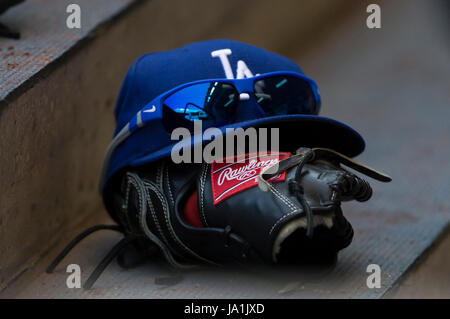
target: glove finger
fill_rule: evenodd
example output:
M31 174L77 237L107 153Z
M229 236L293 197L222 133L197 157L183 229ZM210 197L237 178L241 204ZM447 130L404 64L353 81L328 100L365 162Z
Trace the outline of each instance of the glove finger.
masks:
M356 200L362 202L366 201L370 199L372 195L372 189L370 185L366 180L362 179L355 175L347 172L336 179L338 181L330 186L336 193L336 199L340 201L345 201Z
M372 194L372 189L370 185L366 180L362 179L355 175L351 174L346 174L344 179L348 182L345 184L350 186L344 196L346 196L352 199L362 202L369 200Z

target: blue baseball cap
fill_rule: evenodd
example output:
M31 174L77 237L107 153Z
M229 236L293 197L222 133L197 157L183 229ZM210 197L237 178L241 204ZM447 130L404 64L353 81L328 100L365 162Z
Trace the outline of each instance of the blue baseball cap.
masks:
M142 116L141 110L148 106L147 104L164 93L187 83L209 79L236 79L247 78L274 72L292 72L303 75L302 71L296 63L287 58L260 48L233 40L211 40L191 44L169 51L145 54L135 61L126 74L115 108L116 128L113 136L117 138L124 129L129 130L130 125L138 126L136 115ZM352 128L336 120L316 115L320 109L315 110L314 114L297 114L266 116L255 102L247 101L239 104L236 111L237 115L234 123L218 128L225 134L225 128L272 127L279 127L280 137L280 149L304 146L331 148L350 157L356 156L364 150L365 144L363 138ZM120 141L104 165L100 185L100 192L104 191L110 179L123 168L130 166L139 166L169 156L173 146L178 141L171 141L170 136L158 122L138 130ZM208 142L200 140L200 144Z

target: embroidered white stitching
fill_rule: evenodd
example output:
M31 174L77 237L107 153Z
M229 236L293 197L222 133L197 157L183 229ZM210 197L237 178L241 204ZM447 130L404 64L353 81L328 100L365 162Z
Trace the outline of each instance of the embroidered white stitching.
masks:
M282 216L279 220L274 223L269 232L269 236L270 235L278 224L288 217L296 213L301 210L286 197L282 194L274 187L270 184L270 191L284 203L291 209L291 211Z
M164 204L162 199L150 186L147 182L144 182L145 187L145 191L147 195L147 202L150 208L151 214L152 216L158 231L161 235L162 238L166 244L170 247L170 244L165 236L156 214L156 212L150 196L149 189L149 188L156 194L162 205L164 211Z
M135 174L127 173L128 181L127 185L126 200L126 208L128 212L129 197L129 193L131 190L131 185L133 185L138 195L139 201L139 211L137 212L138 216L138 218L142 214L144 207L144 203L145 199L137 182ZM131 224L129 219L127 215L126 216L127 222Z
M207 222L204 210L204 192L207 174L207 170L209 166L209 165L204 163L202 169L201 179L200 188L200 200L201 208L200 210L203 221L205 224L205 226L209 227L208 223Z
M291 209L295 210L300 209L285 196L281 193L280 194L279 190L274 187L271 187L271 189L274 193L276 192L279 196L279 198L283 200Z
M161 194L159 190L153 185L146 182L146 185L152 189L152 190L158 197L163 204L163 208L165 220L169 230L169 232L173 240L189 253L193 255L195 257L204 261L211 263L208 259L204 258L197 254L184 244L178 237L173 229L169 219L170 219L170 214L169 209L165 200L163 200L164 198L163 194Z
M156 184L160 186L161 187L163 187L163 170L164 162L160 162L162 163L157 167L156 180Z
M169 197L173 206L175 203L174 198L171 187L170 183L169 174L169 168L167 165L165 170L166 174L164 174L166 178L166 184L168 185Z
M293 210L295 211L291 211L291 212L286 214L275 223L271 228L269 232L269 235L271 235L271 234L277 225L285 219L290 216L297 213L300 210Z

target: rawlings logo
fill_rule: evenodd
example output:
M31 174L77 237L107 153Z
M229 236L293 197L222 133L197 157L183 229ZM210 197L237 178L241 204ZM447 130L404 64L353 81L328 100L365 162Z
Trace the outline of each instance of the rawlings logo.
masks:
M281 160L288 157L289 153L282 152L260 155L250 154L246 154L244 158L241 158L230 164L229 160L224 163L213 162L211 165L211 181L214 205L218 204L227 198L242 191L258 185L258 179L257 177L261 170L277 163ZM285 179L285 172L270 179L271 182L284 181Z
M218 185L222 185L225 180L228 181L236 180L241 181L250 177L255 176L259 173L260 169L269 166L273 165L279 162L278 159L268 159L270 160L262 161L252 160L246 165L237 169L233 169L229 166L220 172L217 182Z

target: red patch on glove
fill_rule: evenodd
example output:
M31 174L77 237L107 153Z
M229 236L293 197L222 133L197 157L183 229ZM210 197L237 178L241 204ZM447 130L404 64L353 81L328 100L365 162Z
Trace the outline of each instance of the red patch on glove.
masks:
M262 169L271 166L284 159L289 157L290 153L286 152L282 152L276 153L272 152L264 155L250 154L246 154L241 156L230 158L225 158L222 163L213 162L211 165L211 178L213 198L214 205L216 205L233 195L242 191L258 185L258 176ZM268 180L272 182L283 181L285 180L286 172L284 172Z
M184 220L190 225L196 227L203 227L203 225L200 219L198 210L197 191L194 191L188 198L185 204L183 211L182 210Z

